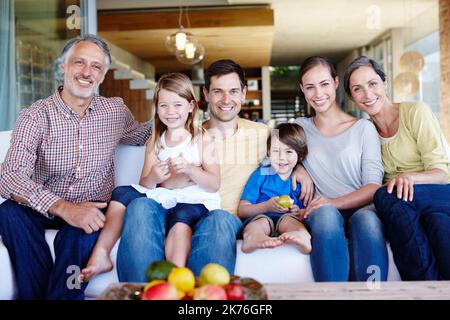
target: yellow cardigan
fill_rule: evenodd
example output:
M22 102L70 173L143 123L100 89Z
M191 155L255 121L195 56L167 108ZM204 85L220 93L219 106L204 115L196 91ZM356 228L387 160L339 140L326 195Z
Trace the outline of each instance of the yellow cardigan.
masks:
M448 152L448 145L437 119L427 104L423 102L404 102L400 104L399 127L398 131L395 136L386 143L382 143L382 156L385 172L385 181L403 172L422 172L437 168L449 173L449 182L450 180L450 164Z

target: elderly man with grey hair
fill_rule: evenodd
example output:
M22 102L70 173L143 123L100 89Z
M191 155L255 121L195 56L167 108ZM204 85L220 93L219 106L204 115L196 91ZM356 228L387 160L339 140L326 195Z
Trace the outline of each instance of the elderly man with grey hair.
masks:
M0 205L0 236L10 255L16 278L19 299L84 299L84 290L87 284L78 282L75 276L85 266L105 220L104 211L114 186L114 152L118 143L144 145L151 134L151 128L137 122L121 98L106 98L96 94L97 88L103 81L111 61L108 47L104 41L92 34L71 39L63 49L61 70L64 74L64 85L49 97L36 102L21 112L12 134L11 146L0 168L0 195L8 200ZM45 229L59 229L54 242L55 262L45 239Z

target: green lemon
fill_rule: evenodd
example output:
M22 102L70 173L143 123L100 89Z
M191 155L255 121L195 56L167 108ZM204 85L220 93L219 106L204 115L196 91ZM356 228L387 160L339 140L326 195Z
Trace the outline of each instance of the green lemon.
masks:
M146 274L147 281L160 280L167 280L168 277L172 269L176 267L172 262L165 260L160 260L162 261L157 261L151 264L147 267Z

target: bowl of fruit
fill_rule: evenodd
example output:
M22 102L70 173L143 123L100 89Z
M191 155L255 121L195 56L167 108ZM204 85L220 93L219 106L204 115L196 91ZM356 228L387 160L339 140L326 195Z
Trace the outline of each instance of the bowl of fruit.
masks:
M242 277L230 275L226 268L218 264L212 263L206 265L201 271L199 276L195 277L194 273L187 267L178 267L166 260L154 262L147 267L146 273L147 283L143 284L120 283L112 285L106 289L99 298L103 300L267 300L268 296L264 286L253 278Z

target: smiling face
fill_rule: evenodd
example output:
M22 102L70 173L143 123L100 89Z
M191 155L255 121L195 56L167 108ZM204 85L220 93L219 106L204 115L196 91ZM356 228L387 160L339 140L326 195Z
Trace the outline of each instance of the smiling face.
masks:
M158 97L157 114L162 123L166 125L168 129L174 129L185 128L186 123L189 115L194 109L194 103L187 100L181 97L177 94L171 91L162 88L159 92Z
M277 136L273 136L269 152L269 158L272 166L277 173L281 175L289 176L297 164L298 160L298 156L296 151L294 149L280 141Z
M386 84L375 71L371 66L361 66L353 71L349 79L349 85L351 96L358 108L365 112L371 116L376 115L381 110L388 100L386 89Z
M96 44L88 41L81 41L72 47L67 54L68 56L61 66L61 69L64 74L64 89L68 89L66 93L70 98L77 99L88 99L92 97L96 91L99 85L103 82L107 67L105 54L103 52Z
M300 86L302 91L304 94L307 101L314 109L318 113L325 112L335 103L336 95L336 90L339 84L338 79L333 79L333 78L328 67L324 65L317 65L305 73L302 78Z
M220 121L227 122L235 119L240 111L242 104L245 98L247 88L242 89L238 74L233 72L225 75L211 77L209 91L205 89L204 90L205 99L209 104L211 116Z

